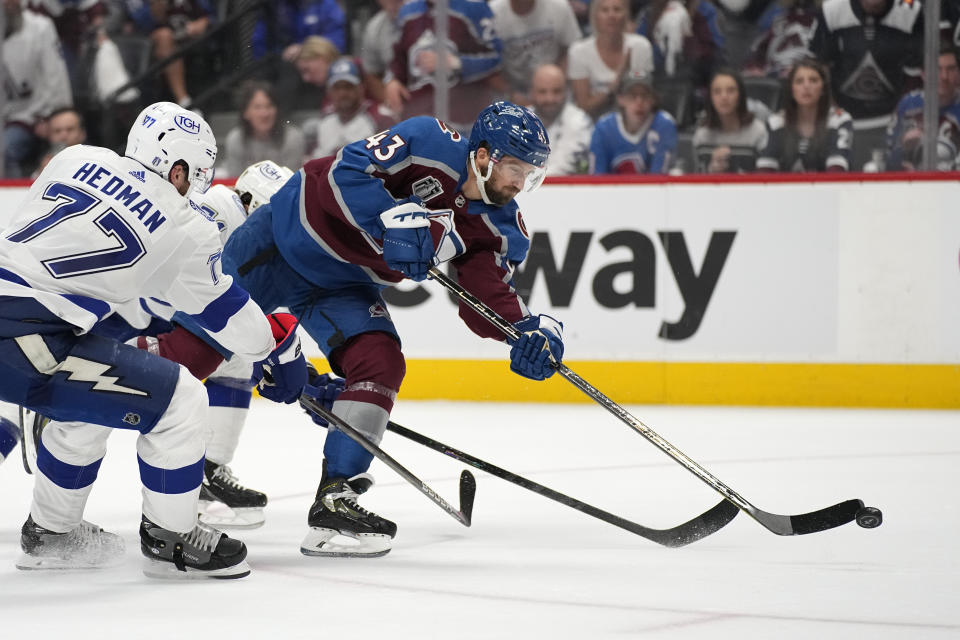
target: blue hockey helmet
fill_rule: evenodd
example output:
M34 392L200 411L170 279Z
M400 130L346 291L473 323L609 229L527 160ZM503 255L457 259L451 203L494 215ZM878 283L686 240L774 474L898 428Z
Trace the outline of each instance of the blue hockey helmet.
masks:
M470 161L473 169L477 176L484 199L487 200L484 188L484 184L491 174L494 165L505 156L510 156L531 165L534 169L526 179L524 191L532 191L541 183L545 175L546 164L550 153L550 146L546 130L538 116L528 109L507 101L499 101L485 108L478 116L473 126L469 140ZM487 148L491 160L485 176L480 175L475 163L475 153L482 145Z

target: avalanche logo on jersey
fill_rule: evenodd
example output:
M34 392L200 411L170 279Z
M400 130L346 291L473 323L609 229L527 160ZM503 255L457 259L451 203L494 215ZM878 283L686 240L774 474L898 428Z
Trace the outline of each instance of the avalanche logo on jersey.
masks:
M390 315L387 309L383 303L377 302L368 308L369 313L371 318L380 317L390 319Z
M516 220L517 226L524 237L528 239L530 238L529 234L522 216L519 210L517 210L516 215Z
M174 123L182 130L193 135L199 135L201 128L199 123L195 121L187 115L181 114L174 119Z

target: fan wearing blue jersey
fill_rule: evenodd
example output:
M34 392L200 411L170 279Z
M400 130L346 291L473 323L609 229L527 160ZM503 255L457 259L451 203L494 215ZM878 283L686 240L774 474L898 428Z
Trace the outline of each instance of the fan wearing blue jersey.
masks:
M530 243L514 198L521 191L535 189L542 181L550 149L547 134L538 117L528 110L505 101L483 108L468 139L436 118L421 116L408 119L387 130L343 147L336 155L310 161L232 235L224 249L224 266L264 309L287 307L322 349L335 373L344 376L345 387L331 410L376 444L381 440L406 369L400 339L380 292L403 279L424 280L430 267L449 261L456 268L458 281L522 331L510 350L511 370L535 380L550 377L563 352L560 323L545 315L532 315L512 285L515 269L525 258ZM357 497L373 484L367 471L373 457L341 431L331 430L326 437L322 473L316 499L308 514L309 531L300 548L304 554L318 556L377 556L389 552L396 524L357 505ZM503 340L499 333L470 309L461 305L460 317L477 335Z
M617 95L617 109L599 119L593 133L590 146L590 174L665 174L672 168L677 142L677 130L673 118L665 111L657 109L657 97L648 74L632 73L622 78Z
M289 345L279 347L263 311L220 268L221 245L215 227L189 208L186 196L209 188L218 149L209 126L201 117L172 103L156 103L143 110L131 128L124 157L102 148L79 145L57 153L37 179L0 242L0 399L24 406L58 422L45 429L37 445L36 480L30 514L21 531L22 556L16 566L26 569L66 569L106 567L122 559L123 539L81 519L104 452L103 427L136 429L143 502L140 536L147 576L239 578L248 574L245 544L197 522L197 502L204 466L203 432L207 401L203 386L187 369L158 355L90 332L96 324L143 298L174 307L237 358L274 364ZM180 328L166 337L166 350L190 349L195 339Z

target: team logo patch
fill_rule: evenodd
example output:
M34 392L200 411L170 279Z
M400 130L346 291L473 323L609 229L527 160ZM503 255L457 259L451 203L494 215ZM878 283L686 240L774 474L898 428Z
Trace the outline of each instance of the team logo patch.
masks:
M517 225L523 236L529 239L529 234L526 227L522 216L519 210L517 212Z
M141 421L141 416L138 414L129 412L123 417L123 422L135 426L139 425Z
M377 302L369 307L369 311L370 317L380 317L390 319L390 315L385 305L380 302Z
M466 200L464 196L461 194L456 197L455 201L455 205L456 207L461 208L466 204Z
M201 128L200 123L187 115L181 114L174 119L174 123L182 130L190 134L199 135Z
M432 176L428 176L417 181L412 185L412 192L422 200L427 201L442 194L443 190L442 185L438 179Z

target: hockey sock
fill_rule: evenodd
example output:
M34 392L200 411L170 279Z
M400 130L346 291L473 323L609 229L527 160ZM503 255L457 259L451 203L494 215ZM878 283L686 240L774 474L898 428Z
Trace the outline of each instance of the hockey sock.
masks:
M327 476L334 478L349 478L366 471L372 462L373 456L341 431L331 431L327 436L324 446L324 456L327 461Z
M250 386L238 387L207 380L206 385L209 401L207 416L208 422L205 436L206 442L206 457L217 464L229 464L232 460L244 426L250 403L252 392Z

